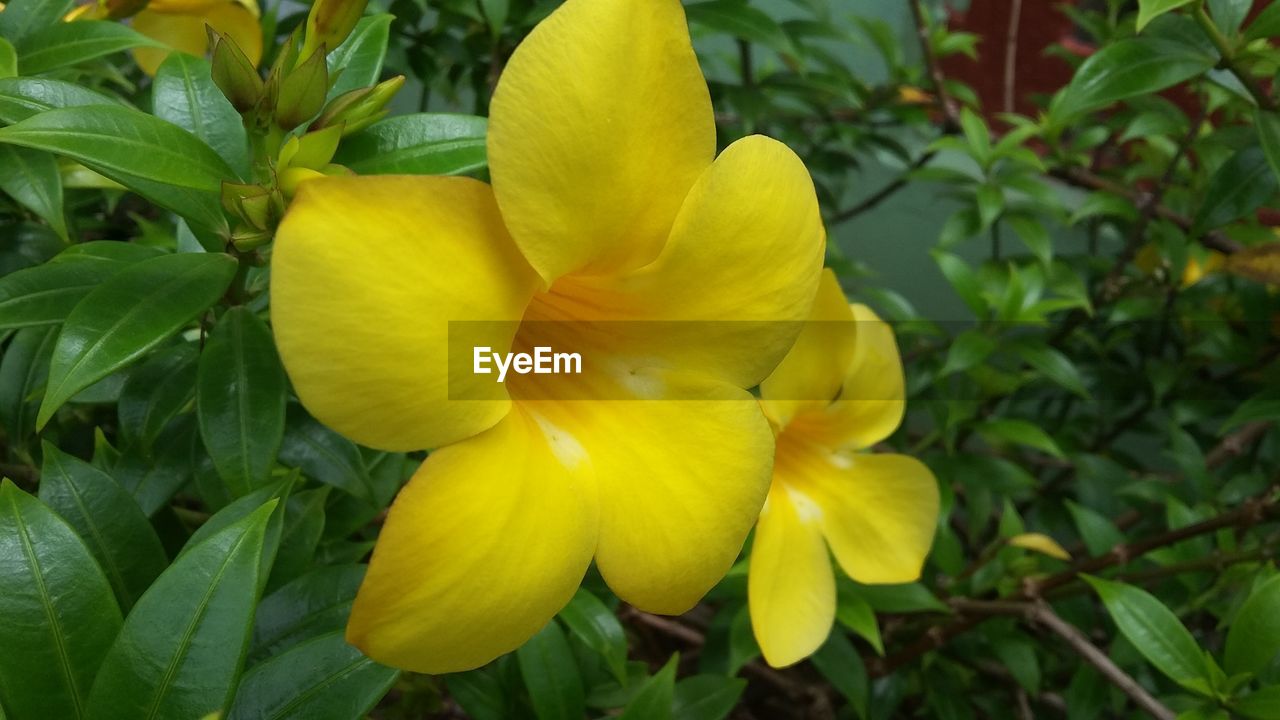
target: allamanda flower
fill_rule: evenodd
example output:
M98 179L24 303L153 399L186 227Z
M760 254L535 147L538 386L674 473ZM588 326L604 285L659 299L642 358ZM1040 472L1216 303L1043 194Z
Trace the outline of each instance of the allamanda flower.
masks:
M372 658L402 668L435 673L473 669L521 645L569 601L592 560L620 598L647 611L678 614L690 608L730 568L769 490L773 433L748 389L768 375L793 342L816 294L825 242L812 181L799 158L777 141L755 136L736 142L717 157L712 109L679 0L569 0L534 29L509 60L492 100L488 142L492 186L463 177L344 177L304 181L279 230L272 263L272 318L282 357L300 399L317 418L364 445L395 451L436 448L393 502L353 609L346 636ZM450 375L450 356L482 345L500 352L546 346L582 354L583 375L524 375L499 386L492 375ZM449 343L451 325L469 340Z
M150 0L144 9L132 17L132 28L144 35L164 43L175 50L197 56L203 56L208 49L207 25L235 42L255 66L260 62L263 50L263 32L259 22L260 12L257 0ZM149 75L154 75L170 50L163 48L136 48L133 52L138 65Z
M810 656L827 638L836 614L836 584L828 549L845 573L861 583L904 583L918 579L933 538L939 509L939 492L933 475L922 463L906 455L861 453L890 435L900 423L905 409L903 371L891 328L865 306L848 304L833 273L824 272L810 321L787 356L761 386L761 403L777 434L777 451L771 488L757 525L748 573L749 609L754 632L767 663L779 668Z

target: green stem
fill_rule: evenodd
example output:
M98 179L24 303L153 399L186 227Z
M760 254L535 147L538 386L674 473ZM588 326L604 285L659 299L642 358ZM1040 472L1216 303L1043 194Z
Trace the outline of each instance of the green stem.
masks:
M1222 66L1229 70L1243 85L1260 107L1269 110L1277 110L1276 103L1251 75L1237 64L1235 48L1230 40L1218 27L1207 11L1205 0L1197 0L1192 15L1203 31L1213 43L1222 56Z

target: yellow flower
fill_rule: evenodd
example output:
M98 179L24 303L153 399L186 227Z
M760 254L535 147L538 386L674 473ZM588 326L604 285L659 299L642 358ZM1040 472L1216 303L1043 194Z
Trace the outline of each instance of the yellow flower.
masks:
M437 447L394 501L346 630L348 639L380 663L437 674L477 667L521 645L567 604L592 560L620 598L647 611L678 614L692 607L735 561L768 490L774 443L770 426L748 389L768 375L796 338L817 290L825 242L813 184L801 161L781 143L755 135L732 144L717 159L713 111L679 0L569 0L535 28L509 59L492 101L488 145L492 186L464 177L381 176L313 179L302 184L279 230L272 260L272 320L284 362L301 402L321 421L366 446L395 451ZM582 355L583 375L520 375L500 386L491 375L449 374L450 357L482 345L501 352L546 346ZM470 342L450 342L451 325Z
M260 13L257 0L150 0L145 9L132 17L132 26L139 33L164 43L175 50L202 57L208 50L207 24L219 33L232 39L255 66L260 62L263 50L263 37L259 19ZM138 48L134 50L135 60L147 74L154 75L170 51L162 48Z
M938 489L933 475L923 464L908 456L859 452L888 437L901 422L905 407L903 371L891 328L865 306L848 304L832 272L824 274L809 324L781 364L761 386L761 403L777 434L777 450L772 485L758 522L749 567L748 592L752 627L767 663L780 668L806 658L826 640L835 618L836 586L828 548L844 572L861 583L901 583L917 580L933 538L939 506Z

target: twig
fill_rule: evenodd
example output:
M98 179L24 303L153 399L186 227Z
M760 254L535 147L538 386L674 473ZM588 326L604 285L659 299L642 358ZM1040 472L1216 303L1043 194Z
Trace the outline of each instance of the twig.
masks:
M1225 37L1207 11L1204 0L1197 0L1192 12L1194 18L1201 28L1218 49L1222 57L1221 65L1233 74L1262 108L1268 110L1277 110L1277 104L1253 77L1237 64L1235 49L1229 39Z
M931 162L937 153L932 150L921 155L905 170L896 178L868 197L851 207L838 212L830 218L827 223L828 227L844 222L875 208L909 184L911 174Z
M933 51L928 23L920 0L910 0L908 4L911 10L916 31L919 41L926 70L930 78L939 107L945 118L945 127L948 132L958 130L960 126L958 110L946 88L944 75Z
M1022 0L1012 0L1009 15L1009 19L1004 70L1003 105L1005 112L1012 113L1016 112L1016 102L1015 89L1016 81L1018 41L1023 3Z
M957 599L952 601L952 606L959 612L975 615L994 616L998 615L1020 617L1034 627L1046 629L1061 639L1079 656L1098 670L1105 678L1128 696L1138 706L1159 720L1174 720L1176 714L1161 703L1133 678L1116 665L1077 628L1059 617L1048 604L1041 601L1032 602L978 601Z

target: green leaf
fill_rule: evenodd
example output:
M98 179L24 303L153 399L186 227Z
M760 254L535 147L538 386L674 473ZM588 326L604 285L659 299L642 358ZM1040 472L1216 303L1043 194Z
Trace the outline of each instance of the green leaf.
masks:
M558 615L572 633L593 650L601 655L613 676L621 683L626 683L627 643L625 632L617 617L608 607L586 588L580 588L565 608Z
M1273 685L1259 690L1232 702L1231 707L1234 711L1252 720L1280 720L1280 685Z
M287 398L287 383L271 332L263 321L249 308L241 306L229 310L218 322L209 337L200 358L197 385L197 413L201 435L215 467L236 498L266 482L283 439Z
M982 184L975 190L975 201L981 228L988 228L998 219L1003 211L1005 203L1003 191L998 187L988 184Z
M159 256L128 267L86 295L68 316L57 341L50 369L49 385L37 419L37 427L41 429L58 408L79 391L136 360L177 331L219 299L236 273L237 262L229 256L220 254L187 253Z
M221 183L236 175L209 146L185 130L143 112L120 106L101 105L50 110L0 129L0 143L49 151L75 160L134 191L151 201L182 216L195 226L215 230L226 226L220 202Z
M393 16L389 14L379 14L361 18L351 33L341 45L327 56L326 61L329 77L336 78L327 95L330 100L351 90L372 85L378 81L387 49L390 27Z
M866 718L869 693L869 683L866 668L860 656L850 641L841 632L833 632L811 658L813 665L849 702L858 716L862 718Z
M110 476L82 460L62 452L46 441L43 445L43 464L39 489L40 499L57 512L74 527L104 571L122 610L127 612L167 565L167 558L156 532L135 500Z
M372 504L379 504L378 498L364 465L358 448L348 440L326 428L294 405L287 413L286 430L279 454L281 463L301 470L307 477L332 486Z
M350 720L364 717L386 693L399 675L397 670L375 663L345 641L342 631L321 636L296 646L249 670L241 680L228 716L228 720Z
M499 38L506 23L510 9L510 0L480 0L480 5L490 30L491 37L495 39Z
M1257 108L1254 115L1254 123L1260 139L1260 144L1273 173L1273 178L1280 178L1280 112L1265 110Z
M674 692L672 717L676 720L723 720L733 710L746 687L747 683L744 679L719 675L703 674L690 677L677 683Z
M333 161L346 166L360 174L400 174L455 175L479 171L487 166L486 143L487 120L483 117L455 114L426 113L391 117L373 124L363 131L343 140Z
M1096 556L1101 555L1124 543L1125 539L1123 535L1112 522L1094 510L1080 505L1068 499L1065 504L1073 519L1081 539L1091 555Z
M566 637L557 622L553 620L516 651L521 676L529 693L537 720L580 720L585 713L585 695L581 675Z
M1215 24L1228 35L1234 35L1247 17L1252 6L1254 0L1208 0L1208 7Z
M1022 214L1007 214L1004 219L1019 237L1036 258L1046 265L1052 262L1053 256L1053 242L1049 232L1039 220Z
M26 37L45 28L62 22L63 18L73 7L75 0L12 0L0 16L0 36L17 45Z
M1252 421L1280 419L1280 388L1271 387L1265 389L1241 403L1222 427L1222 432L1226 432Z
M139 443L144 451L149 451L165 426L194 400L198 352L194 343L182 343L152 353L144 362L130 371L121 392L117 412L121 434L126 441Z
M11 78L17 76L17 58L16 51L12 43L0 36L0 79L7 78Z
M0 329L61 323L78 303L94 288L143 257L153 257L158 251L126 243L100 241L72 246L47 263L11 273L0 278ZM115 253L115 248L129 250L124 253ZM131 257L134 250L139 251L139 257Z
M1141 32L1154 18L1186 5L1190 4L1193 0L1139 0L1139 12L1137 20L1136 31Z
M687 5L685 9L689 22L717 32L722 32L767 47L784 56L798 58L800 54L794 43L781 26L768 15L760 10L735 0L713 0Z
M676 670L678 663L678 655L673 655L658 673L647 679L619 717L619 720L672 720L673 712Z
M149 453L137 446L127 448L121 455L110 472L116 479L134 498L146 515L151 516L160 510L181 487L190 481L192 474L192 454L196 432L194 419L188 415L178 417L163 430L156 440L155 453Z
M1266 7L1260 12L1246 29L1244 36L1245 42L1252 42L1262 38L1269 38L1280 35L1280 4L1274 3L1268 3Z
M978 330L966 330L957 336L949 348L943 366L939 371L940 377L970 369L984 362L996 349L996 340L990 336Z
M328 632L339 630L345 626L353 600L366 571L365 565L341 565L318 568L288 583L263 599L256 612L250 659L251 665L280 653L306 640Z
M843 625L868 642L880 656L884 654L883 642L874 611L869 602L860 594L852 592L846 592L843 586L838 598L836 613L837 620Z
M157 72L153 81L152 102L155 116L182 128L201 140L226 161L239 177L246 177L249 167L247 138L240 115L213 82L210 65L206 60L181 52L169 53Z
M135 606L101 667L90 696L90 718L108 720L119 718L199 718L225 707L230 700L243 664L259 588L259 572L266 524L276 506L273 501L184 553L161 575Z
M1238 612L1227 634L1224 658L1225 669L1228 674L1251 673L1258 675L1267 667L1280 651L1280 576L1274 576L1257 587L1249 596Z
M313 564L317 547L324 530L325 520L325 504L331 488L326 486L296 493L289 497L284 513L278 551L272 567L267 589L271 591L305 573Z
M1014 343L1013 348L1022 360L1047 379L1076 394L1088 400L1089 394L1078 369L1067 356L1057 350L1029 339L1028 340Z
M54 326L26 328L17 332L0 359L0 422L5 428L11 445L20 446L34 430L34 420L47 378L48 367L58 329Z
M1096 591L1121 633L1157 669L1171 679L1195 691L1198 681L1208 681L1205 662L1201 650L1191 635L1174 614L1160 601L1140 588L1087 575L1081 575Z
M121 615L106 578L74 530L45 505L6 480L0 481L0 617L0 630L0 703L14 720L29 718L65 718L77 720L85 715L90 685L121 625Z
M261 544L259 581L262 585L266 583L275 560L282 535L283 521L290 493L297 480L296 476L292 476L259 489L229 504L217 512L193 533L179 552L178 559L198 548L207 540L233 525L254 514L263 507L270 505L274 508L266 524Z
M136 47L164 47L163 44L149 38L120 23L101 20L79 20L75 22L61 22L55 23L23 40L18 46L20 51L19 67L24 76L36 75Z
M1122 40L1106 46L1088 58L1077 71L1055 110L1066 118L1133 97L1157 92L1204 73L1217 63L1217 58L1204 53L1189 45L1156 37L1141 37Z
M1033 448L1057 458L1063 458L1064 454L1056 442L1038 425L1026 420L1011 418L996 418L985 422L977 427L977 432L985 439L993 443L1011 443Z
M1224 163L1210 179L1190 232L1195 235L1220 227L1252 213L1275 196L1280 185L1280 181L1271 169L1267 155L1260 146L1254 145L1239 151Z
M999 638L993 641L993 649L996 655L1023 689L1034 696L1040 693L1041 672L1034 644L1025 638L1018 635L1012 635Z
M105 95L73 83L45 78L0 78L0 122L15 123L47 110L72 107L102 105L120 105L117 101Z
M940 612L951 613L950 608L940 600L921 583L908 583L891 585L857 585L858 592L877 612L890 613Z
M0 145L0 190L8 194L15 200L48 222L57 234L66 241L68 235L63 209L62 180L55 158L50 153L25 148Z
M932 250L931 254L942 273L960 298L975 315L981 316L987 313L987 303L983 298L980 285L971 267L963 260L956 255L936 250Z

